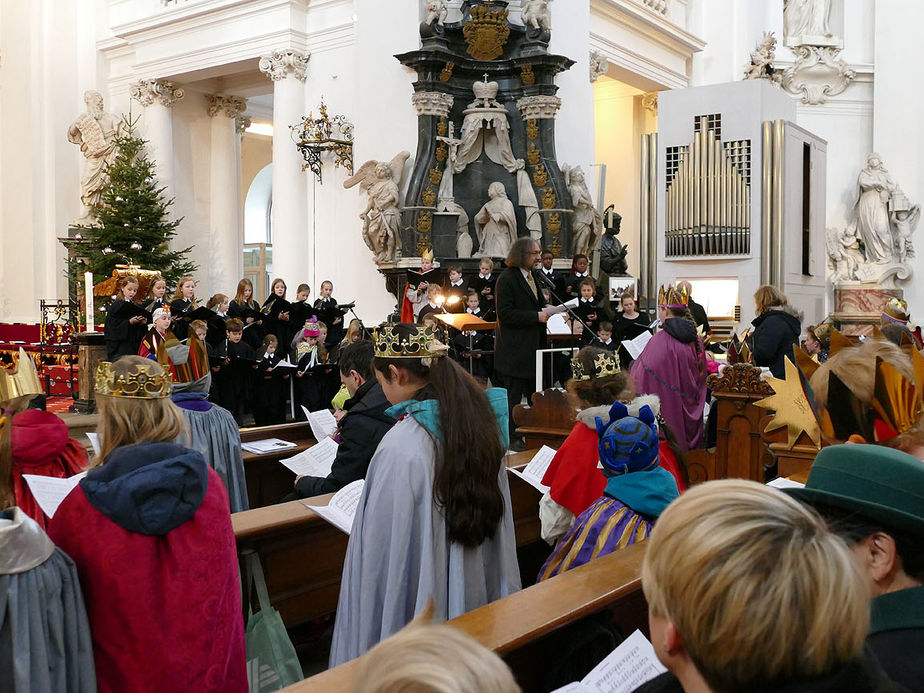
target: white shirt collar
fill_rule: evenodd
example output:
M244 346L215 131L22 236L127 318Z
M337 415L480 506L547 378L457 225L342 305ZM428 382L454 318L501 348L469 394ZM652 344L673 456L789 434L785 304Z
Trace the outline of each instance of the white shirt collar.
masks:
M587 277L587 272L576 272L574 276L582 278Z
M463 281L464 280L460 279L459 280L455 282L451 282L451 286L457 287L462 285Z
M479 308L475 308L474 310L470 308L466 308L466 312L474 315L480 312L480 306Z
M430 301L428 301L428 305L433 308L437 308L438 306L432 302Z
M592 298L588 299L588 298L581 297L580 300L581 303L592 303L594 299Z
M491 273L490 273L486 275L479 273L479 278L483 280L487 280L491 278Z

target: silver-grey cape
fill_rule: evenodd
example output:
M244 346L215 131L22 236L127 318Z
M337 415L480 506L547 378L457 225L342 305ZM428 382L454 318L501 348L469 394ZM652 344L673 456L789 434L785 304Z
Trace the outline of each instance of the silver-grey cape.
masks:
M403 418L385 435L372 458L352 530L344 566L330 661L332 667L357 657L410 622L433 596L436 620L450 619L521 589L508 481L504 461L498 460L498 483L504 499L504 515L493 538L472 549L448 541L444 517L433 498L435 444L425 429L411 417Z
M96 681L91 634L75 565L65 553L55 547L41 528L17 507L0 514L0 691L15 693L96 693Z
M249 510L249 505L239 430L232 414L218 405L213 404L208 411L203 412L182 408L190 437L188 447L201 453L209 465L214 469L224 484L229 496L231 513Z

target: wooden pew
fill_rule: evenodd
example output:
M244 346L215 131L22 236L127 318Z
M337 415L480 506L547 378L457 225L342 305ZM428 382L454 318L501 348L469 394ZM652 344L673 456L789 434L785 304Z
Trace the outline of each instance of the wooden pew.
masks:
M513 417L519 434L523 436L527 450L538 449L545 445L558 449L573 427L576 411L569 403L565 391L558 388L550 388L540 392L536 392L531 395L529 405L517 404L513 410Z
M510 667L524 691L536 690L543 675L543 662L553 661L555 643L547 637L556 631L589 615L605 611L610 612L624 634L628 635L637 628L647 634L647 607L641 590L640 571L646 543L639 543L608 555L446 622L471 636L486 647L498 653ZM288 693L324 693L352 690L357 659L283 689Z
M279 611L287 627L291 628L335 612L348 536L305 507L305 503L326 505L332 494L304 500L294 501L232 514L232 524L235 534L239 557L244 551L255 550L260 555L272 603ZM528 582L533 579L551 548L541 542L538 509L539 492L516 475L508 474L514 523L524 580ZM506 465L519 468L529 462L534 452L509 454ZM288 474L291 483L291 473L276 461L276 465Z
M282 498L293 491L294 477L293 473L278 461L293 456L315 444L315 439L307 422L295 422L281 425L240 429L241 442L249 442L268 438L277 438L296 443L296 447L260 455L244 451L243 458L249 500L251 508L259 508L279 503Z

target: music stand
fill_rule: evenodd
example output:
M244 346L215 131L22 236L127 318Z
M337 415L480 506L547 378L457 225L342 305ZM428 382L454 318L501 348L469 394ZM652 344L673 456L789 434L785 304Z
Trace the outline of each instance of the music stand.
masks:
M436 319L445 325L461 331L469 331L467 332L494 330L497 326L497 322L489 322L468 313L460 313L454 314L444 313L435 315ZM469 334L469 363L470 375L473 370L473 335Z

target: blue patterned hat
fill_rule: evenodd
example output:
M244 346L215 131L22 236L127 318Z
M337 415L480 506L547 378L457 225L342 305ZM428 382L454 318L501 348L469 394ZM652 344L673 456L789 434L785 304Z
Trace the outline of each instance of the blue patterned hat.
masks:
M654 415L650 407L646 405L641 407L637 418L629 415L627 407L619 401L610 408L608 423L604 424L600 417L596 417L596 427L599 439L598 445L600 460L606 474L612 476L654 469L659 463L659 437Z

